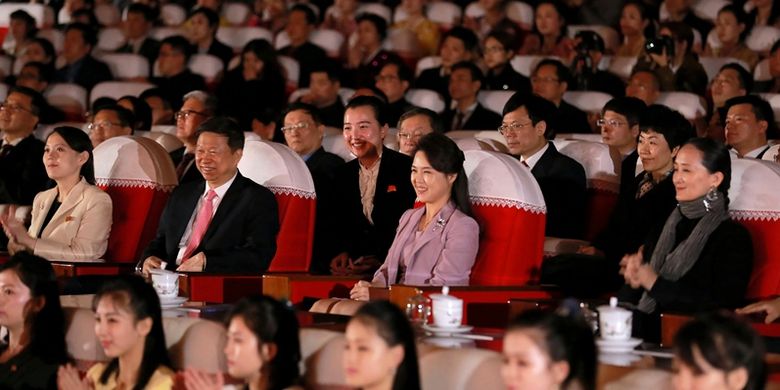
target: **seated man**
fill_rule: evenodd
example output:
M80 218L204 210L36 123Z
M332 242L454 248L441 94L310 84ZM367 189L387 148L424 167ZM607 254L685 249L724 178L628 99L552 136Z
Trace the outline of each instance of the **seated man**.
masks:
M576 161L558 152L553 143L548 141L547 137L552 130L547 124L556 114L556 108L552 103L538 96L519 93L515 93L504 106L503 123L498 129L505 138L510 152L529 168L536 179L543 194L547 210L545 235L555 237L581 239L583 234L584 225L586 190L586 180L584 168Z
M450 97L448 92L451 67L455 64L462 61L471 61L476 58L475 53L478 47L478 38L472 30L463 27L457 26L448 31L443 38L439 53L441 60L441 66L423 70L420 74L415 83L415 88L434 90L443 96L448 106Z
M756 95L736 96L726 101L725 138L733 157L738 158L750 158L761 159L770 147L767 141L769 134L776 134L773 109L767 101Z
M414 106L405 99L405 94L409 89L413 80L411 70L402 61L392 60L382 66L376 78L375 86L384 93L387 99L386 111L387 113L388 123L394 124L397 123L402 114Z
M573 60L572 67L574 70L572 90L583 91L598 91L606 93L614 97L623 97L625 90L625 84L619 77L609 71L601 70L598 67L602 60L605 50L605 45L603 40L600 35L592 31L586 30L577 33L575 39L577 43L576 50L577 54Z
M100 106L93 116L92 122L88 126L90 139L94 148L96 147L107 139L120 136L133 135L133 130L132 126L135 121L133 113L125 108L118 105Z
M170 102L165 97L165 93L158 88L151 88L141 93L139 97L145 101L149 106L152 112L152 125L175 125L174 116L174 112Z
M91 26L80 23L71 23L65 29L65 36L62 57L65 61L65 65L57 70L56 79L59 82L79 84L89 92L98 83L112 80L113 77L109 68L105 63L95 59L91 54L92 50L97 43L97 35L95 29Z
M463 61L452 66L449 81L449 92L452 99L452 108L444 112L445 129L450 130L480 130L495 129L500 125L501 117L496 113L486 109L477 101L477 96L482 86L484 78L481 70L474 63Z
M335 221L338 217L334 212L335 190L332 184L335 177L336 170L344 164L344 160L339 156L325 151L322 146L322 142L324 135L324 127L320 121L317 109L313 106L303 103L293 103L289 107L283 117L284 123L281 129L287 145L305 161L313 179L317 196L317 211L311 271L318 274L328 274L330 260L337 254L332 247L334 240L331 236L336 234Z
M205 82L202 76L192 73L187 66L193 51L193 49L187 39L181 36L171 36L163 40L160 49L158 59L158 67L160 76L151 78L150 82L156 85L166 94L165 99L170 102L174 110L178 110L182 105L182 97L189 92L196 90L206 90Z
M424 136L433 132L442 133L445 131L444 123L440 116L435 112L426 108L414 107L402 114L399 120L397 127L398 131L399 151L405 155L412 156L417 146L418 141Z
M212 55L220 59L223 63L225 69L233 56L233 49L223 43L216 37L216 33L219 26L219 14L209 8L201 7L191 11L186 25L190 41L195 47L197 53Z
M40 62L29 62L24 65L16 78L15 85L21 87L26 87L34 90L43 95L54 78L54 70L51 65L47 65ZM44 99L45 105L40 108L40 124L53 124L65 121L65 113L58 108L52 106ZM81 117L83 108L79 106L73 109L73 114Z
M192 91L184 96L184 103L179 111L175 114L176 124L176 137L183 143L182 147L171 152L170 155L175 166L179 183L202 180L203 178L198 169L194 166L195 159L196 145L198 138L197 130L202 123L214 116L217 108L217 100L214 96L202 91Z
M557 108L556 118L558 123L554 130L561 133L592 133L587 117L586 113L563 100L563 95L568 90L569 81L571 77L568 68L559 61L554 59L546 59L539 62L534 71L531 78L533 93L538 95L554 104Z
M293 57L300 66L300 70L298 88L304 88L309 86L310 75L313 66L320 64L327 59L327 55L323 49L309 41L309 34L316 29L317 17L312 8L305 4L295 4L290 10L288 14L288 20L285 28L291 44L280 49L277 54Z
M723 118L726 116L725 107L726 101L734 97L747 95L752 88L753 80L753 75L737 63L729 63L722 67L712 82L711 90L713 105L712 111L708 123L706 137L724 141L725 139Z
M150 36L150 32L155 20L155 11L146 4L138 3L133 3L128 6L125 18L122 24L122 29L127 43L116 51L119 53L129 53L138 54L146 58L149 62L150 68L154 63L155 59L157 58L160 46L160 42Z
M648 106L654 104L658 98L661 91L660 80L655 72L648 70L638 70L633 72L625 89L625 95L629 97L635 97L641 100Z
M775 93L780 93L780 38L771 46L769 61L769 74L771 78L767 80L757 80L754 88L754 92Z
M634 178L638 156L637 147L639 132L639 119L647 107L641 100L631 97L613 98L603 107L601 117L596 123L600 127L603 142L609 146L611 155L613 159L616 172L620 178L620 189L621 193L625 192L626 186L630 184Z
M157 234L143 254L143 271L146 275L151 269L164 268L170 270L193 272L222 272L259 274L266 271L276 251L276 238L279 228L278 210L274 195L266 188L241 175L237 167L243 153L244 135L236 122L228 118L216 117L203 122L198 129L196 156L196 165L206 181L181 184L173 192L162 214Z
M341 87L338 66L332 61L325 61L324 63L316 64L310 66L311 69L309 91L298 99L299 102L314 105L319 111L322 124L328 127L341 128L343 123L344 105L339 94L339 90Z
M392 243L401 215L413 205L416 195L411 184L411 158L382 146L388 130L381 101L375 97L360 96L352 99L346 107L343 134L348 149L357 157L338 169L334 182L339 203L336 208L341 226L338 230L336 247L340 253L330 262L331 273L338 275L372 275L383 262Z

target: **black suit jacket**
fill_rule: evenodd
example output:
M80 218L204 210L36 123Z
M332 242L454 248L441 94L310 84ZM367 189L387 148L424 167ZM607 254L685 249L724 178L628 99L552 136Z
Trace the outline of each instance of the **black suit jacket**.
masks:
M267 270L276 251L276 236L279 230L278 207L274 196L269 190L238 173L219 205L215 214L199 246L194 253L203 252L206 257L206 272L218 272L259 274ZM172 194L162 214L157 234L144 252L143 257L156 256L168 262L168 269L174 270L181 239L200 198L203 194L205 182L181 184Z
M160 46L160 42L153 38L147 37L141 44L138 51L134 51L134 47L129 43L117 50L118 53L132 53L141 55L145 57L149 62L150 68L152 67L155 61L158 56Z
M456 111L455 109L451 109L445 112L444 117L446 131L453 130L490 130L497 129L501 123L502 117L496 113L485 108L481 104L477 103L477 105L472 113L460 129L452 129L452 127Z
M159 87L165 95L165 97L171 104L174 110L178 110L181 108L183 96L187 93L196 90L206 90L205 82L202 76L192 73L188 68L182 72L172 77L155 77L151 79L151 82Z
M372 217L374 224L370 224L363 213L359 185L359 164L357 158L345 164L337 171L335 180L339 202L338 211L340 228L337 233L340 240L338 252L347 251L352 258L367 255L373 255L383 262L394 238L401 215L408 209L412 207L416 196L410 180L411 158L384 147L377 180Z
M342 158L326 151L321 147L306 160L306 164L312 176L317 197L316 223L311 268L311 273L324 274L328 273L330 261L337 253L338 248L334 247L335 237L339 234L337 221L339 216L336 210L337 196L334 181L337 170L346 163Z
M507 63L503 67L500 73L495 73L493 69L488 71L485 78L485 90L499 90L516 91L526 93L531 93L531 86L529 78L517 72Z
M46 189L49 180L43 162L44 143L37 139L33 135L29 135L12 148L5 157L0 158L0 204L9 204L31 205L36 194Z
M182 176L178 178L180 184L203 181L204 179L202 175L195 165L194 159L191 164L185 170ZM169 153L170 158L171 157L174 167L176 168L182 160L184 153L186 149L184 146Z
M320 47L309 42L307 42L297 48L289 45L279 50L279 54L293 57L300 64L300 71L298 87L301 88L305 88L309 86L309 78L312 68L317 64L321 64L328 59L326 52Z
M593 133L588 122L586 113L574 106L562 100L558 108L557 124L554 128L556 133L584 133L586 134Z
M635 195L637 189L635 180L636 176L636 166L638 159L638 150L636 149L624 158L621 163L621 168L619 192L621 196L625 194L631 196Z
M441 66L438 67L426 69L421 72L414 84L414 88L421 89L426 89L433 90L441 94L445 101L445 107L449 107L450 98L449 93L449 75L443 76L441 74Z
M234 54L232 48L217 40L216 37L212 41L212 43L208 49L207 54L213 55L222 60L224 68L227 68L228 64L232 58Z
M581 239L584 232L584 222L586 202L586 178L584 168L575 160L558 152L553 143L549 142L547 149L531 170L538 183L543 194L547 209L546 222L546 236Z
M113 76L109 68L104 62L97 60L88 54L81 61L80 67L73 77L68 76L69 70L74 66L80 66L77 64L66 65L57 71L56 78L57 82L75 83L83 87L89 92L98 83L112 80Z

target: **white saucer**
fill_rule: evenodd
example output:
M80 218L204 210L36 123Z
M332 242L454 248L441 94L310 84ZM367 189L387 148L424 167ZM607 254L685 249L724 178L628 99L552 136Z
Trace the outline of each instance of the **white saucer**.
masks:
M599 338L595 341L601 353L625 353L633 351L635 347L636 347L644 341L638 338L632 338L625 340L608 340Z
M607 364L611 365L624 367L629 366L634 362L642 359L642 357L634 353L600 353L598 356L599 363Z
M473 340L463 338L455 337L451 337L431 336L423 339L424 343L440 347L447 348L465 348L476 347L476 342Z
M474 326L467 325L463 325L456 327L440 327L435 325L429 324L425 324L421 327L425 330L434 334L440 334L444 335L449 334L455 334L468 332L472 330Z
M178 306L182 304L188 300L188 298L186 297L180 297L176 297L166 298L160 297L160 301L161 307L173 307Z

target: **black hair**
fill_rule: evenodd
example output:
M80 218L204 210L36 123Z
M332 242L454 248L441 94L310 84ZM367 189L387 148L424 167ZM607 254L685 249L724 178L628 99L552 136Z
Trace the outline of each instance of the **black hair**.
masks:
M134 120L131 126L134 130L150 130L152 123L152 110L148 103L142 98L130 95L120 97L117 102L124 100L128 101L132 107L131 113L133 114Z
M432 129L434 133L445 133L445 126L443 120L439 114L429 109L420 107L413 107L403 113L399 118L398 123L396 127L400 129L402 124L405 120L415 116L421 115L427 117L430 123Z
M184 55L188 61L194 52L194 48L186 38L180 35L174 35L166 38L161 41L161 46L166 44L170 45L173 50L178 52Z
M729 99L724 103L725 112L727 112L732 106L742 104L747 104L751 106L751 109L755 116L757 121L767 121L766 137L770 139L774 139L778 132L775 120L774 112L770 103L758 95L745 95L743 96L737 96Z
M148 98L155 97L159 98L163 102L163 106L167 109L172 109L171 103L166 97L162 89L158 88L151 88L146 90L139 95L139 98L144 100L144 101Z
M729 69L734 70L738 76L738 80L740 84L740 88L744 89L748 93L752 92L753 84L753 77L751 73L738 63L732 62L724 65L720 68L719 72Z
M604 39L596 32L592 30L582 30L576 33L575 38L580 40L577 49L584 48L589 51L595 51L601 53L605 53L605 46Z
M242 67L244 60L243 55L250 52L252 53L263 63L262 72L258 77L265 80L274 80L283 78L282 68L278 60L278 57L276 52L272 45L265 39L254 39L246 44L242 50L241 61ZM239 66L238 71L241 71Z
M33 37L25 45L34 44L32 43L39 45L43 50L45 54L49 59L49 62L46 64L53 66L56 58L56 52L54 47L52 43L48 39L41 37Z
M639 12L641 19L649 21L648 25L644 28L643 35L647 38L654 37L655 33L655 29L654 16L651 11L647 4L639 0L627 0L622 6L621 11L628 6L634 6Z
M372 96L358 96L349 100L345 107L345 110L361 107L370 107L373 111L380 127L388 124L385 108L385 104L379 98Z
M640 99L633 97L617 97L608 101L602 109L601 113L602 115L609 110L625 117L630 127L640 124L640 118L647 107L647 105Z
M22 21L25 25L25 38L28 39L33 37L37 34L38 30L36 26L36 22L34 18L28 13L21 9L12 12L9 16L11 20L18 20Z
M282 120L290 113L294 111L303 111L307 113L317 125L322 124L320 111L317 107L311 104L300 102L295 102L288 105L288 106L282 115Z
M667 22L661 23L659 27L659 31L665 28L671 32L673 40L676 42L686 42L686 54L691 53L694 39L694 35L693 31L691 27L685 23L681 22L675 22L671 21Z
M88 22L80 22L90 26L94 26L97 28L101 27L92 8L82 8L77 10L76 10L71 13L71 20L78 20L83 17L86 17ZM97 30L96 35L97 37Z
M202 133L207 132L214 133L222 136L227 137L227 142L229 147L232 152L243 148L245 139L244 134L238 122L231 118L222 116L216 116L208 119L199 125L196 131L198 138Z
M30 341L26 347L33 355L47 363L64 364L68 359L67 348L65 336L66 332L64 314L61 306L56 275L49 261L33 254L23 251L15 254L6 262L0 265L0 271L12 270L20 280L30 291L31 300L36 299L43 299L43 305L38 311L28 310L25 315L25 331Z
M558 124L556 116L558 111L556 106L551 102L537 95L530 94L526 92L518 92L511 96L505 105L502 114L504 116L524 106L534 126L543 120L546 124L545 137L548 139L552 139L558 130Z
M470 201L468 187L468 180L463 166L465 159L464 154L453 140L441 133L434 132L423 136L419 141L415 153L420 152L425 153L426 157L432 168L439 172L446 174L457 174L451 190L451 199L455 204L456 208L465 214L473 217Z
M357 311L350 321L358 321L363 324L374 328L379 335L389 347L401 346L404 351L404 357L396 371L392 390L420 390L420 374L416 350L414 333L404 313L395 305L385 300L367 302Z
M535 75L538 71L540 69L545 66L551 66L555 67L556 76L559 80L559 82L564 83L571 84L572 77L569 68L560 61L556 59L548 58L540 61L536 66L533 73Z
M157 16L155 10L149 6L145 4L141 3L131 3L127 8L127 13L133 13L142 15L146 22L154 22Z
M771 47L770 52L772 54L773 54L778 50L780 49L780 39L778 39L778 41L777 39ZM776 8L780 9L780 5Z
M481 85L484 85L484 75L479 67L474 63L470 61L461 61L452 65L451 69L451 73L459 69L465 69L469 71L471 76L472 81L479 81Z
M478 49L479 40L475 33L470 29L460 26L455 26L447 32L444 35L441 40L442 43L449 37L455 38L459 40L463 43L466 52L473 53Z
M731 13L735 18L738 25L741 24L745 27L739 36L739 42L744 42L750 32L752 28L752 19L748 17L744 10L742 6L738 6L731 4L727 4L720 9L717 14L718 15L725 12Z
M316 63L309 65L310 73L326 73L328 78L332 82L341 82L341 68L340 64L335 61L331 59L323 59Z
M226 327L235 317L240 317L258 340L258 347L265 343L272 343L276 345L277 352L271 361L264 365L262 369L268 369L268 390L281 390L297 384L299 377L299 362L301 358L299 335L299 325L292 307L288 304L280 302L269 296L254 296L241 298L226 317Z
M355 94L352 96L359 96L358 93L362 91L370 91L371 95L381 100L384 104L388 104L388 98L384 92L374 85L367 85L355 89Z
M357 25L364 21L367 21L373 24L381 40L384 40L387 36L387 23L385 19L375 14L371 13L360 13L355 19Z
M101 108L107 106L112 106L116 104L116 99L106 96L102 96L104 97L97 98L91 105L91 113L95 113L96 112Z
M50 84L54 77L54 68L50 65L40 62L35 61L31 61L24 64L22 68L23 69L26 67L31 67L36 69L38 73L37 80L42 81Z
M215 35L219 24L219 15L214 10L204 7L199 7L190 12L188 19L192 19L195 15L202 14L207 20L209 27L213 29L212 35Z
M105 282L100 288L93 299L92 307L95 312L99 303L104 298L110 298L114 305L121 308L132 314L136 322L149 318L152 320L151 331L146 335L144 345L143 354L134 390L140 390L144 389L155 372L161 366L172 367L166 347L165 336L163 329L160 301L154 288L142 278L136 275L124 275ZM118 358L114 358L109 362L99 378L100 383L105 385L112 374L119 369Z
M296 11L303 12L305 16L308 25L315 25L317 22L317 16L314 10L310 7L302 3L298 3L291 7L289 13L295 12Z
M651 131L662 135L668 144L670 150L683 145L691 138L695 136L695 132L689 121L680 113L666 106L657 104L654 104L647 107L639 118L640 132L645 133Z
M780 6L774 1L770 2L771 7L767 21L767 26L772 26L776 24L780 19ZM754 26L758 23L756 23L758 16L758 10L756 6L754 9L750 11L749 16L751 21Z
M515 50L517 45L517 40L515 35L503 30L498 29L494 29L488 33L483 42L487 41L488 38L492 38L499 42L505 51L509 51L511 52Z
M732 171L730 154L726 145L719 141L708 138L692 138L682 146L690 145L700 151L702 155L701 163L707 169L710 174L721 172L724 177L718 189L725 198L728 205L728 192L730 185Z
M407 81L411 84L414 79L414 75L412 71L409 66L405 64L402 60L396 59L391 57L382 67L383 68L389 65L393 65L396 66L398 76L401 81Z
M55 128L47 137L47 139L54 134L60 135L68 145L72 149L78 153L87 152L88 154L88 159L82 166L80 170L80 175L84 178L86 182L92 185L95 185L94 163L93 148L92 143L87 133L80 129L69 126L60 126Z
M681 328L675 336L673 345L676 358L685 365L689 367L697 374L703 373L703 369L699 362L702 358L707 365L726 373L742 368L747 371L747 381L744 390L753 390L764 389L766 381L767 369L764 359L765 348L761 338L746 321L727 311L720 311L701 315Z
M660 79L658 75L655 71L648 69L637 69L632 72L630 77L629 79L634 77L636 74L643 73L649 74L651 76L654 87L659 91L663 91L662 86Z
M115 113L117 117L120 126L125 127L129 127L131 130L131 134L133 134L135 129L136 122L134 113L126 108L121 106L117 104L107 105L101 106L93 111L93 119L100 111L111 111Z
M38 117L40 116L42 108L47 105L46 101L42 94L37 91L27 87L19 86L14 86L9 89L7 96L9 96L13 93L17 93L22 94L30 98L31 102L31 110L32 114Z
M536 5L534 9L534 16L541 5L546 4L551 5L556 11L559 16L561 23L559 34L558 38L556 43L563 39L566 35L568 24L566 18L565 6L560 2L556 0L540 0ZM535 20L532 28L532 32L537 35L541 36L536 25Z
M563 380L562 388L580 388L584 390L596 390L597 358L597 352L593 337L593 330L579 314L573 313L566 315L558 313L530 310L522 313L511 321L507 329L506 334L514 331L531 330L538 332L541 337L531 337L535 344L547 354L552 362L566 362L569 366L568 376Z
M84 23L79 22L75 22L67 25L64 31L66 33L72 30L79 31L81 34L83 41L87 44L93 49L97 43L97 32L94 27Z

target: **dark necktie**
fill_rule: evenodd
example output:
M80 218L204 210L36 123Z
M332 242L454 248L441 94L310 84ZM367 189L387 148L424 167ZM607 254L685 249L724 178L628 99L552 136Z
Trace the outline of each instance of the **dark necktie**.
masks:
M464 115L461 111L457 111L453 122L453 126L451 130L459 130L462 128Z
M10 153L14 146L8 143L3 143L2 147L0 149L0 158L4 158Z
M178 165L176 169L177 177L180 182L184 174L194 158L194 153L184 153L182 159Z

